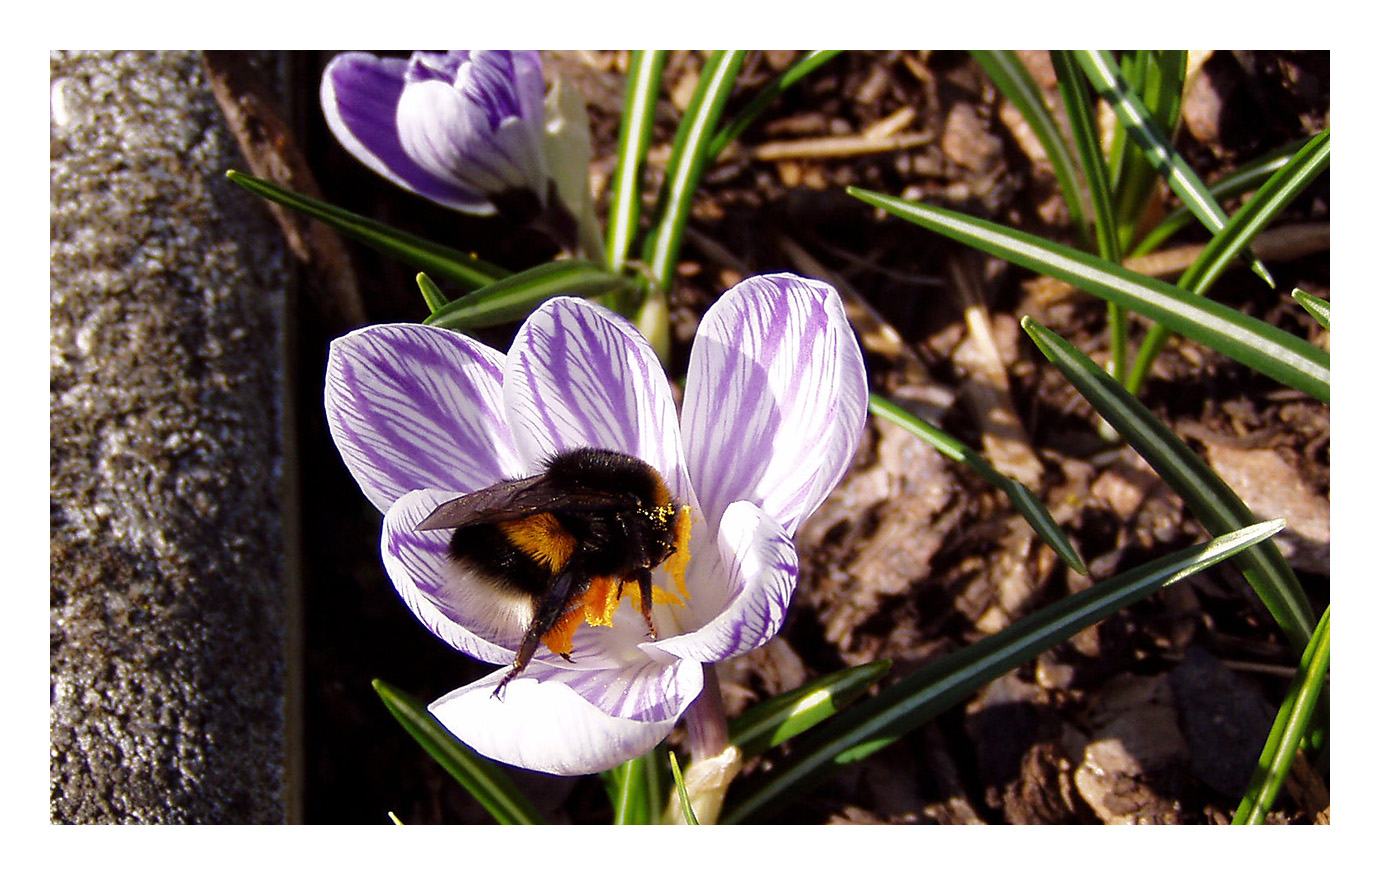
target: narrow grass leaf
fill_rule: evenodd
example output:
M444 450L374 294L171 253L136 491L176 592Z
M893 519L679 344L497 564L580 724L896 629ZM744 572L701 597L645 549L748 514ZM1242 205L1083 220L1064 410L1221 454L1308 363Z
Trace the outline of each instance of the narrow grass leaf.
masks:
M1196 174L1173 148L1147 108L1121 77L1109 53L1101 51L1076 51L1075 55L1096 90L1112 107L1128 134L1187 207L1214 234L1226 226L1227 219L1225 213ZM1273 287L1273 279L1260 261L1251 255L1252 269Z
M1324 329L1330 330L1330 302L1304 292L1299 289L1293 289L1292 298L1297 302L1319 322Z
M1276 171L1287 164L1296 152L1306 144L1307 140L1299 140L1273 150L1235 169L1210 186L1209 191L1215 200L1221 202L1258 187ZM1140 240L1130 254L1133 258L1156 250L1175 234L1195 221L1194 216L1185 206L1178 206Z
M849 193L892 214L1019 265L1063 281L1139 313L1291 387L1296 388L1326 402L1330 397L1330 356L1300 338L1209 299L1194 296L1168 283L1136 273L1122 266L1036 236L951 211L850 187Z
M799 687L758 704L730 722L729 729L730 743L741 751L745 759L762 753L803 732L848 707L891 669L891 660L883 659L824 675Z
M1274 218L1327 168L1330 155L1330 133L1325 130L1307 143L1285 166L1276 171L1211 240L1177 282L1178 286L1195 295L1204 295L1224 270ZM1137 361L1126 383L1128 390L1137 393L1167 337L1168 328L1158 324L1151 327L1139 350Z
M427 753L452 775L500 824L535 824L544 822L542 817L511 781L501 767L483 757L458 740L431 715L425 705L410 695L376 678L372 685L390 712Z
M1127 391L1073 345L1026 316L1020 323L1042 352L1064 375L1113 429L1117 431L1177 493L1205 528L1219 536L1256 521L1248 507L1197 454ZM1243 552L1234 560L1297 652L1303 651L1315 622L1313 612L1299 582L1277 547L1270 542Z
M655 822L658 797L652 795L650 787L660 783L655 780L657 748L601 774L613 808L613 824L618 825L646 825Z
M1006 494L1014 506L1026 519L1040 538L1053 549L1060 558L1080 574L1087 576L1088 571L1072 544L1044 506L1025 485L1000 473L976 451L929 423L912 414L893 402L875 395L869 395L869 409L873 414L901 426L928 443L948 457L963 464L986 481Z
M676 755L673 751L668 751L670 769L681 807L684 820L687 825L698 825L698 821L693 810Z
M1234 825L1264 823L1270 809L1304 739L1325 686L1330 662L1330 606L1324 612L1302 657L1300 666L1289 688L1267 739L1248 787L1232 821Z
M450 302L437 285L424 273L424 272L418 274L416 278L419 288L430 314L434 314Z
M706 163L707 149L746 53L737 50L713 52L706 61L695 92L678 129L673 145L665 182L659 198L660 209L652 236L647 241L643 256L655 291L666 292L672 279L695 191Z
M706 149L705 163L712 163L724 149L747 129L765 109L783 93L808 75L840 54L840 50L817 50L808 52L799 60L762 88L745 107L717 132Z
M627 291L636 285L631 278L612 274L594 262L573 259L547 263L499 280L453 301L433 312L424 323L457 330L475 329L520 320L546 300L561 295L589 297L612 292Z
M606 246L609 265L614 272L621 271L638 229L641 203L641 176L643 164L651 139L655 117L656 102L666 57L666 51L632 51L626 83L617 154L616 168L610 183L610 199Z
M1050 54L1069 121L1071 136L1081 161L1093 214L1093 226L1098 255L1109 261L1120 263L1122 251L1109 172L1103 153L1096 120L1096 106L1088 92L1086 78L1072 54L1066 50L1053 50ZM1107 317L1109 333L1109 372L1118 379L1123 379L1127 360L1127 320L1122 308L1114 302L1107 302Z
M1096 107L1088 92L1085 76L1068 50L1055 50L1050 53L1068 118L1071 137L1083 168L1088 193L1091 203L1098 254L1111 261L1121 261L1109 172L1102 152L1096 120Z
M1280 531L1282 520L1257 524L1153 561L1069 596L972 645L938 659L867 700L841 713L801 739L800 747L771 770L743 783L721 822L738 823L767 812L827 776L837 767L874 753L964 700L979 688L1081 630L1156 591L1200 571Z
M1041 144L1052 167L1068 208L1071 222L1085 241L1090 239L1085 194L1079 183L1076 161L1038 87L1017 54L1009 50L973 50L970 54L1007 99L1017 108Z
M232 170L227 172L227 177L236 184L267 199L303 213L380 252L434 276L468 289L481 287L509 275L509 271L484 261L473 255L423 239L316 199L310 198L249 174Z
M1128 166L1133 162L1146 160L1130 145L1125 127L1119 121L1112 124L1107 149L1110 180L1114 192L1123 188L1123 180L1128 174ZM1143 86L1149 56L1147 50L1124 51L1121 57L1121 69L1124 82L1139 93Z
M1183 51L1138 50L1122 61L1123 81L1143 103L1150 119L1162 130L1171 135L1177 125L1180 95L1187 62L1187 53ZM1138 147L1123 149L1123 159L1113 190L1114 212L1117 218L1119 244L1123 250L1131 245L1139 231L1144 216L1157 208L1156 186L1161 177L1150 157ZM1118 118L1116 129L1125 144L1129 132Z

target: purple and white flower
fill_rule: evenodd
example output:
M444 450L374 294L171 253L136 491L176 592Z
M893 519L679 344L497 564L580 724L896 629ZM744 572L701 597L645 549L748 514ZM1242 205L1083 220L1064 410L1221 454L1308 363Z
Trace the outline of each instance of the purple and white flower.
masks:
M682 410L678 417L666 377L652 348L625 319L581 298L557 298L544 303L521 327L507 356L453 332L422 325L382 325L361 329L334 342L326 375L326 410L336 446L367 497L384 513L382 548L386 570L407 605L430 630L457 649L500 669L431 703L431 712L458 737L486 756L522 767L558 774L582 774L607 769L647 751L665 737L703 689L704 666L754 649L778 632L797 582L797 559L791 535L841 479L854 454L867 412L864 363L836 291L827 284L783 273L750 278L731 289L704 315L692 349ZM414 530L439 503L505 479L529 476L556 452L580 447L606 448L637 456L654 467L693 516L684 605L656 604L658 640L649 640L641 616L624 601L609 627L583 625L575 632L572 664L541 647L527 669L507 686L501 699L491 695L514 659L517 641L477 630L473 596L454 584L447 555L448 532ZM676 588L658 568L654 583L670 593Z
M361 52L344 53L333 59L322 76L321 101L330 128L345 148L372 169L396 183L443 205L474 214L543 212L548 206L550 180L544 148L545 88L540 57L537 51L458 51L413 53L409 59L380 57Z

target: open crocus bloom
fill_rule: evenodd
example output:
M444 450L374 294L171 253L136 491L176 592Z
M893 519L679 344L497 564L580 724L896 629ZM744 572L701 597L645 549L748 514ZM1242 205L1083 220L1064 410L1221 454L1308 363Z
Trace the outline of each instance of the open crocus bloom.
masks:
M342 145L370 168L398 184L446 206L476 214L541 211L547 202L549 182L543 146L545 86L538 51L459 51L413 53L409 59L376 57L359 51L337 55L326 68L321 87L321 102L330 128Z
M544 303L521 327L507 356L456 333L421 325L379 325L357 331L333 343L326 379L326 408L332 435L347 465L368 498L384 513L382 548L386 570L408 607L440 638L475 658L501 666L497 671L432 703L431 712L456 735L489 758L556 774L584 774L609 768L648 751L666 736L703 687L703 664L725 660L763 644L779 630L798 577L792 534L840 480L853 457L866 416L866 381L862 358L836 291L824 283L787 274L752 277L731 289L704 315L692 349L682 413L677 417L668 382L652 349L627 321L583 299L557 298ZM458 585L447 551L448 532L415 529L440 503L506 479L530 476L556 453L582 447L611 449L638 457L656 469L693 518L683 596L655 605L657 641L628 599L620 603L609 626L580 625L568 663L544 647L498 698L492 694L514 660L518 638L485 630L475 594ZM668 594L679 593L663 567L654 572L654 584Z

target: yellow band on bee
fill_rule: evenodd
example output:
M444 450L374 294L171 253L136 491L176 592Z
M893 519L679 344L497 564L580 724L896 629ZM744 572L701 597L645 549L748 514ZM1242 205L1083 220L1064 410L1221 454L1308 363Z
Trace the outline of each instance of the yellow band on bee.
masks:
M563 568L576 547L576 540L551 513L538 513L520 519L498 523L499 527L511 543L526 555L554 570Z

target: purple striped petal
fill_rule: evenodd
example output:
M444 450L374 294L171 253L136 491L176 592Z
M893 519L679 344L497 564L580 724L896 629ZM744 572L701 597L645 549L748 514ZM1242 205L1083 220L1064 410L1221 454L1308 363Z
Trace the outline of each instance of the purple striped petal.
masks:
M866 375L860 350L835 289L825 283L787 274L752 276L725 293L703 318L692 349L681 421L689 470L707 520L713 528L729 503L743 498L755 502L791 535L839 482L853 458L865 420L867 397Z
M555 298L544 303L521 327L511 347L504 379L504 394L510 427L523 458L533 465L561 451L583 447L610 449L636 456L659 470L677 499L694 507L693 492L685 469L675 409L666 377L652 348L630 323L600 306L579 298Z
M679 636L641 645L644 651L702 663L719 662L763 645L780 630L798 578L798 559L792 540L776 521L750 502L742 501L731 504L725 511L718 534L718 553L702 573L723 580L724 596L719 604L706 603L703 594L693 589L691 607L698 616L709 618L696 630Z
M332 342L327 368L325 402L328 426L343 460L371 502L383 512L402 495L415 489L432 488L466 493L531 472L522 463L503 415L502 388L504 355L454 332L424 325L398 324L363 328Z
M507 685L500 699L491 694L507 670L501 670L432 702L430 712L457 737L485 756L524 768L560 775L583 775L609 769L648 751L667 736L678 719L703 688L703 671L700 664L680 661L664 665L643 661L617 671L576 673L550 665L534 665Z
M397 129L403 148L411 160L431 174L452 180L493 196L511 189L528 189L540 195L545 193L545 166L539 150L540 140L533 141L529 126L522 119L508 118L490 129L482 106L466 99L465 95L448 85L434 80L410 84L399 99Z
M539 54L533 52L479 51L444 55L414 53L405 75L406 83L397 103L396 126L402 147L410 159L436 177L450 179L493 197L512 189L526 189L544 201L547 188L547 174L543 149L544 126L543 83Z
M443 531L416 531L416 526L442 502L456 497L456 493L419 489L402 497L385 514L381 544L381 550L387 574L406 605L428 629L451 646L481 661L498 664L512 664L521 635L510 630L505 635L486 621L490 613L483 610L483 592L466 585L446 551L450 533Z
M461 211L477 214L492 214L495 209L484 194L457 178L432 172L413 159L404 148L398 127L398 108L404 92L409 61L398 58L380 58L361 52L339 54L327 67L321 84L321 103L330 129L346 150L372 169L395 183L434 201Z
M451 50L444 52L414 51L410 57L404 79L408 83L421 81L438 80L450 85L454 84L460 67L469 60L471 54L470 50Z
M525 119L536 120L539 129L544 123L546 86L540 52L535 50L516 50L507 52L512 71L512 90L518 105L518 115Z

